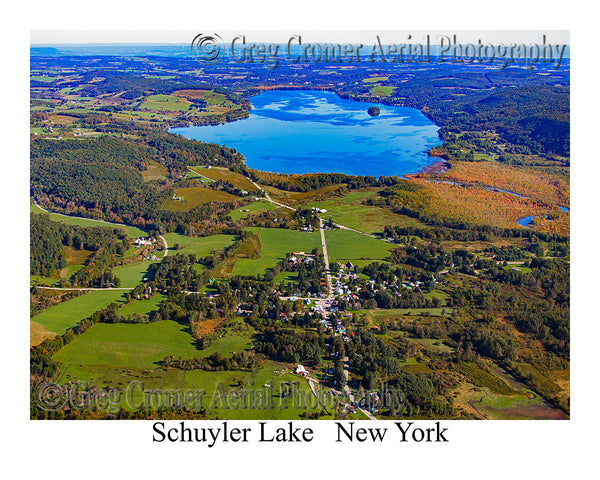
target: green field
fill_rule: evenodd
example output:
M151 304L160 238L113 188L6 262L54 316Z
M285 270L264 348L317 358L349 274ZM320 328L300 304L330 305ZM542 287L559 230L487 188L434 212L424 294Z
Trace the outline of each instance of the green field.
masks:
M226 107L230 107L234 105L231 101L226 98L224 94L216 93L212 90L192 89L188 89L184 90L179 90L174 92L174 96L193 98L203 99L207 102L209 111L211 111L211 107L219 106Z
M132 263L122 266L115 267L112 272L115 275L121 280L120 287L134 287L143 281L143 278L151 279L150 275L151 273L151 265L161 263L158 261L152 261L144 260L144 261Z
M276 210L280 207L265 200L259 200L250 204L235 210L231 211L229 215L234 222L242 218L244 218L252 213L262 212L265 211Z
M198 257L204 257L210 255L213 250L218 250L220 251L229 246L235 241L236 236L232 235L217 235L206 237L190 237L176 233L168 233L163 235L171 249L177 243L179 247L178 250L171 250L171 254L194 254Z
M97 324L54 355L54 359L62 364L60 382L79 381L122 388L126 390L134 382L142 382L145 390L156 389L177 389L203 391L205 395L201 404L209 409L211 418L252 419L298 419L301 413L310 409L288 404L288 408L282 408L279 382L298 382L299 390L303 395L311 396L307 381L289 373L292 366L266 360L257 371L224 371L182 370L176 369L162 370L160 366L166 355L189 359L219 353L227 357L248 347L250 339L231 332L218 339L206 350L198 350L187 326L171 321L162 321L148 324ZM272 408L243 408L239 409L225 408L225 404L215 401L217 389L222 388L226 394L237 388L241 381L245 390L265 390L264 384L273 384L273 395ZM135 396L135 404L142 400ZM121 405L128 406L122 400Z
M274 284L288 283L292 282L293 283L297 283L298 281L298 273L296 272L285 271L280 273L276 276L274 280Z
M224 191L211 189L204 187L189 187L176 190L175 195L176 198L169 198L164 201L161 207L163 209L170 210L176 212L188 212L197 206L211 202L229 202L241 198Z
M31 76L30 79L31 80L42 82L51 82L55 81L56 77L54 77L43 75L39 75L35 76Z
M450 353L454 352L454 348L444 344L442 339L412 339L410 340L422 346L428 350L438 353Z
M388 80L388 77L386 76L376 76L374 77L369 77L362 80L364 84L365 83L374 83Z
M361 202L368 198L376 195L376 192L369 190L361 190L350 193L342 198L330 199L319 203L318 207L327 209L327 213L321 216L325 219L331 218L335 222L353 229L373 234L381 234L386 225L397 226L426 227L422 223L415 219L407 216L394 213L387 209L378 207L362 205Z
M331 262L340 260L367 259L382 259L388 256L390 251L395 245L349 230L326 230L325 235L329 260Z
M185 392L199 392L200 396L198 404L208 409L208 417L212 419L267 420L288 420L299 419L303 412L316 410L290 404L286 407L279 393L285 388L281 382L298 382L299 391L304 398L313 398L307 381L287 372L292 371L290 366L267 360L262 367L255 371L214 371L172 369L166 370L158 369L155 364L150 370L133 367L115 367L111 365L85 365L65 364L59 381L64 382L77 380L98 385L117 387L126 392L134 391L133 401L128 401L130 396L124 392L120 405L127 409L139 407L144 397L138 394L142 385L145 392L157 390L166 391L181 390ZM264 387L267 383L273 385L271 403L264 409L257 401L254 408L228 408L216 398L222 389L226 396L238 390L240 381L244 386L244 392L270 392ZM148 402L145 406L160 406ZM333 419L333 414L322 418ZM133 381L136 386L132 388Z
M510 265L503 266L502 269L506 271L513 269L517 270L523 273L530 273L532 272L531 268L525 266L520 264L508 264Z
M56 278L52 278L46 277L39 275L30 275L30 285L34 285L36 284L46 286L54 286L58 285L58 279Z
M426 296L424 297L434 299L432 298L437 298L442 302L441 305L446 305L447 301L450 297L448 294L440 290L436 289L435 289L430 292L423 295Z
M72 282L72 278L74 274L82 268L83 268L83 265L68 265L68 266L60 270L59 275L60 277L65 279L69 282Z
M120 367L154 368L168 355L180 356L184 358L191 358L198 355L198 350L186 324L180 324L173 321L167 320L145 324L110 324L100 323L95 325L61 350L53 357L56 361L67 364L86 365L110 365Z
M292 230L271 228L248 228L255 233L258 232L261 243L261 247L260 258L255 260L243 259L239 260L233 270L233 275L252 276L258 273L264 274L269 269L275 266L280 260L285 258L285 254L294 251L303 251L309 254L315 247L321 252L320 243L320 236L319 232L314 232L310 233Z
M51 220L71 225L86 227L122 228L131 238L143 237L147 236L148 233L136 227L113 223L97 220L78 217L74 217L52 213L48 213ZM37 214L46 213L37 206L33 204L30 204L30 211Z
M389 86L376 86L372 88L371 87L370 92L371 94L379 96L388 96L394 91L395 87Z
M221 180L230 184L244 191L254 191L258 189L250 182L250 180L240 173L233 172L226 168L222 167L215 167L207 168L200 166L195 166L193 167L188 167L189 170L203 177L213 181Z
M166 95L158 94L156 95L151 95L146 98L140 107L141 109L163 111L184 111L189 109L191 104L189 101L183 98L171 95Z
M117 313L124 315L126 318L128 315L137 314L144 315L151 312L158 310L162 301L167 297L161 294L156 294L151 297L152 298L146 299L135 300L130 303L120 307Z
M83 87L65 87L60 90L60 94L63 95L68 95L74 92L76 92L82 90Z
M201 175L188 166L188 169L186 173L186 178L191 179L197 179L200 183L207 184L212 183L215 181Z
M32 318L31 320L45 328L49 331L59 334L63 334L67 329L75 326L79 321L89 317L93 313L105 307L114 302L121 303L125 303L125 291L121 290L107 290L103 291L91 291L80 296L49 308Z
M215 353L218 353L230 359L234 352L237 353L247 350L251 345L251 339L231 333L229 333L220 338L207 348L199 352L196 356L202 358L207 357Z

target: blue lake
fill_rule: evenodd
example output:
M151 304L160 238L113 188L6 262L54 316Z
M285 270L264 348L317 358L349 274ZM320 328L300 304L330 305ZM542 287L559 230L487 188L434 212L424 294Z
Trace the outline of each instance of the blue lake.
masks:
M529 224L531 223L534 218L534 216L528 216L517 220L517 222L518 224L524 227L529 228Z
M267 91L251 98L252 107L249 118L222 125L178 128L171 129L172 133L180 134L188 138L224 145L237 150L245 156L247 167L261 170L282 173L295 173L336 172L357 175L387 176L414 173L436 161L425 152L430 148L441 144L438 134L438 128L417 109L382 105L378 105L381 112L378 117L371 117L366 110L373 104L342 99L333 93L314 91Z

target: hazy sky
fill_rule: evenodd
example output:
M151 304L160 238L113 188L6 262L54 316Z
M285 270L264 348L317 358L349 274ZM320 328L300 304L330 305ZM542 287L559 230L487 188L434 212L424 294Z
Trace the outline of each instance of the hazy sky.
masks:
M485 43L501 44L524 43L540 43L544 33L549 43L569 44L569 32L552 30L544 31L525 31L521 30L503 31L469 31L411 30L396 31L386 30L336 31L300 30L263 31L259 30L235 31L220 30L208 31L140 31L78 30L64 31L32 30L30 34L31 44L107 43L189 43L198 33L219 34L225 43L229 43L236 35L246 35L248 42L269 42L286 43L290 36L301 34L304 42L361 43L372 44L378 34L384 43L409 43L408 35L412 35L412 42L422 43L428 33L432 43L439 43L439 35L451 36L457 34L457 43L476 43L480 39Z

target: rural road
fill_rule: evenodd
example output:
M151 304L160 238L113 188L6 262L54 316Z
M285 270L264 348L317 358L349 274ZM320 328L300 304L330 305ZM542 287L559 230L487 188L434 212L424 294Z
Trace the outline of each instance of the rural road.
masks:
M275 205L292 210L293 211L297 211L297 209L281 203L275 201L270 197L266 191L252 180L247 177L248 179L259 191L263 191L265 195L265 199L269 202ZM358 230L354 229L338 223L334 223L334 227L335 226L343 230L348 230L370 237L375 239L385 241L380 238L371 234Z
M165 258L167 256L168 252L168 245L166 239L161 235L159 235L159 237L162 241L164 243L165 251L164 249L164 254L163 258Z
M245 177L258 189L256 190L264 192L265 198L267 201L278 206L289 209L293 211L297 211L297 209L275 201L271 199L271 198L266 191L251 179L249 177Z
M385 241L380 238L368 233L357 230L343 225L337 223L333 223L334 226L338 227L343 230L348 230L367 236L375 239Z
M346 383L344 387L344 390L348 398L350 403L354 405L354 395L352 394L348 385L349 373L349 359L346 355L343 360L344 366L344 374L346 379ZM371 420L377 420L377 418L367 411L357 405L354 406L359 410Z
M321 218L319 218L319 224L322 246L323 254L324 258L326 273L326 277L328 293L327 300L331 300L333 297L333 291L330 271L329 264L329 260L328 256L326 243L324 230L323 226L323 222Z

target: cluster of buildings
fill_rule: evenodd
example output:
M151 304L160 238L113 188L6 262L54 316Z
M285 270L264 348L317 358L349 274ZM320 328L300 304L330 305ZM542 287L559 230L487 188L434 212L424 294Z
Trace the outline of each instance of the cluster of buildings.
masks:
M294 265L298 265L301 263L308 265L313 262L314 262L314 255L310 254L305 254L307 253L300 251L296 251L298 252L293 252L291 257L288 260L288 262Z
M139 247L144 246L152 245L153 241L149 239L145 239L141 237L137 237L134 242L134 245L139 248Z

